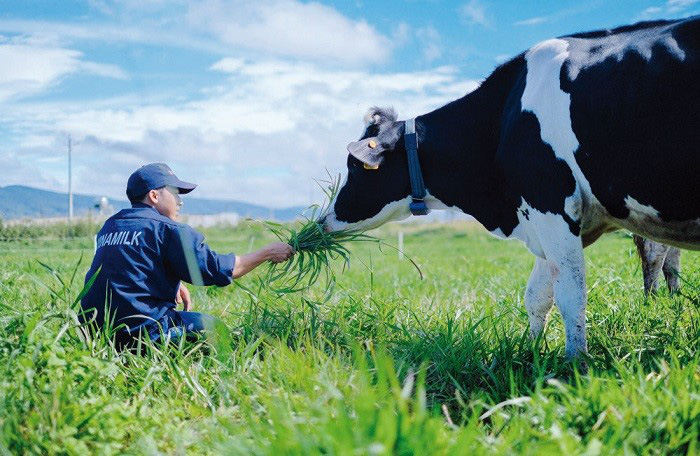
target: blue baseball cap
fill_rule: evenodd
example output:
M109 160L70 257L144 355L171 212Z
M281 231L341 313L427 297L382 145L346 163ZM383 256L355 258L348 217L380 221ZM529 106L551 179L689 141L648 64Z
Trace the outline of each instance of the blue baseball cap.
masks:
M145 194L151 190L160 188L166 186L170 186L178 188L180 194L185 194L190 192L196 188L196 184L191 183L180 180L173 172L169 166L164 163L153 163L143 166L130 175L128 180L126 192L127 196L130 200Z

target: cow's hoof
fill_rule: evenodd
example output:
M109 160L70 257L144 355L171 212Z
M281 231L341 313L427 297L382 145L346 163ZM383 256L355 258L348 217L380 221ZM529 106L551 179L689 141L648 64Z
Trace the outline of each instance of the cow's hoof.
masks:
M577 356L567 357L567 363L570 367L578 372L583 375L587 375L589 371L588 360L588 353L579 352Z

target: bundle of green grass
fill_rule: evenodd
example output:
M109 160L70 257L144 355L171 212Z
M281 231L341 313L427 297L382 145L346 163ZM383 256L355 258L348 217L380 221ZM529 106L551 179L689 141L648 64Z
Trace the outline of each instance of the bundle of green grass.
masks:
M330 204L338 192L340 177L319 183L327 198L323 205L314 205L309 208L310 215L306 217L300 228L289 227L278 223L266 222L264 223L282 242L286 242L293 247L296 253L289 262L277 264L270 264L264 281L267 287L276 293L292 293L305 290L317 282L319 278L325 278L326 293L332 288L335 282L335 277L331 263L337 260L342 260L343 268L349 267L351 254L349 247L360 242L371 243L397 250L397 248L361 231L345 230L326 232L319 221L326 213ZM422 280L423 276L417 264L411 259L406 257L414 265Z
M358 231L345 230L330 232L326 232L318 220L326 213L328 206L333 199L339 189L339 178L320 184L326 195L326 200L324 204L311 206L305 220L299 228L290 227L285 225L271 222L264 223L280 241L288 243L294 248L295 254L290 261L278 264L270 264L265 281L272 290L279 293L291 293L305 290L317 282L319 278L324 278L327 289L331 287L335 280L331 262L342 260L343 268L348 267L350 263L350 254L349 246L354 243L367 242L381 244L381 240Z

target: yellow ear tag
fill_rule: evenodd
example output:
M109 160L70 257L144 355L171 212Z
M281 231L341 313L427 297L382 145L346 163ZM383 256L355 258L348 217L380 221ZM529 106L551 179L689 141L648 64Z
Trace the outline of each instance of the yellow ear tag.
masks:
M363 165L364 169L370 170L374 170L378 169L378 166L372 166L365 163ZM378 146L377 145L376 141L372 140L371 139L368 143L368 146L372 149L376 148Z

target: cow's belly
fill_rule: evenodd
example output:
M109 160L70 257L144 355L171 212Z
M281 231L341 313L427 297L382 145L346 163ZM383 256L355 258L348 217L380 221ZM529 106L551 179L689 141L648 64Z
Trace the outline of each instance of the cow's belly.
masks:
M682 221L664 221L660 219L642 211L636 211L630 210L630 216L625 219L617 220L617 224L622 228L626 229L647 238L666 244L689 250L700 250L700 218L694 220Z
M641 205L629 197L626 205L629 210L629 215L624 218L616 218L610 215L598 201L593 200L593 204L589 205L584 214L581 225L581 235L584 248L597 240L602 234L620 229L624 229L647 238L666 244L689 250L700 250L700 217L692 220L678 221L667 221L660 218L657 211L651 207Z
M621 229L627 230L647 238L666 244L689 250L700 250L700 217L694 219L682 221L669 221L661 219L657 210L650 206L643 206L628 196L625 207L629 210L629 215L624 218L616 218L610 215L600 202L588 195L588 203L581 221L581 236L584 247L586 247L594 242L603 234Z

